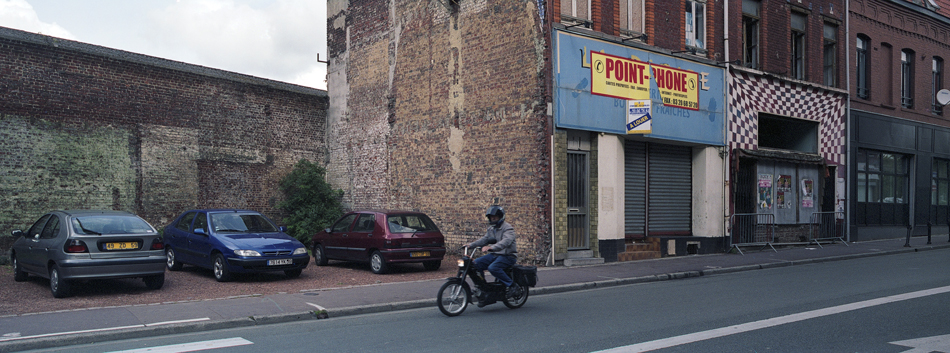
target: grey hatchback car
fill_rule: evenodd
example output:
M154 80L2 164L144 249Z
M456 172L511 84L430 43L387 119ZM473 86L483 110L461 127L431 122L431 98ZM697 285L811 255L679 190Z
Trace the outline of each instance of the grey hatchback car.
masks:
M15 230L11 233L15 238L10 254L15 281L26 281L30 274L50 279L50 289L55 298L69 297L71 281L93 279L142 278L149 289L159 289L164 285L165 263L164 246L160 234L148 222L131 213L119 211L78 210L51 211L41 217L26 231Z

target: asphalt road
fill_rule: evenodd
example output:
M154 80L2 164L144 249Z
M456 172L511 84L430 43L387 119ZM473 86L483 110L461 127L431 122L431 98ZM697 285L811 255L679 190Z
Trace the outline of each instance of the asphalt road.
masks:
M56 352L98 352L161 347L170 351L180 351L184 348L167 346L193 344L189 349L224 347L230 352L275 351L390 352L502 351L519 352L586 352L613 349L620 352L653 350L660 352L798 352L812 351L859 352L907 352L917 348L922 352L950 352L950 328L946 304L950 298L950 248L917 253L907 253L704 276L677 281L664 281L533 296L522 309L510 310L499 304L483 308L471 307L459 317L445 317L434 307L383 313L119 341L46 350Z

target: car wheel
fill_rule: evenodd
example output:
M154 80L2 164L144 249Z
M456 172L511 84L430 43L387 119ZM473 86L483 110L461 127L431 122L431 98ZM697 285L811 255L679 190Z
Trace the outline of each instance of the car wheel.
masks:
M164 283L165 279L165 274L163 273L159 275L144 277L143 279L148 289L155 290L161 289Z
M70 284L66 280L62 278L60 274L60 270L57 265L54 264L50 270L50 288L52 293L55 298L64 298L69 296L70 288Z
M324 266L328 264L328 260L325 255L325 251L323 246L320 244L316 244L313 249L313 253L315 264L319 266Z
M11 258L14 276L14 280L17 282L22 282L27 280L29 276L27 273L20 268L18 261L14 254Z
M215 279L219 282L225 282L229 281L231 276L228 267L228 265L223 255L219 253L215 253L213 257L213 271Z
M183 265L181 262L177 261L176 254L174 250L169 246L166 251L167 264L167 268L171 271L177 271L182 269Z
M284 271L285 275L291 278L295 278L299 277L302 273L302 269L295 269L293 270L286 270Z
M442 261L440 260L434 260L430 261L427 261L423 262L423 265L426 271L433 271L438 270L441 266Z
M373 273L378 274L383 274L388 271L388 267L384 259L379 251L374 251L370 258L370 262L371 268Z

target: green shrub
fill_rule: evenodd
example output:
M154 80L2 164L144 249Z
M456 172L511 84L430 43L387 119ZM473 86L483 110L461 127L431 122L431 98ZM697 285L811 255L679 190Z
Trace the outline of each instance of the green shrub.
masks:
M287 233L306 244L310 243L313 234L328 227L344 213L341 202L343 191L339 189L334 190L325 180L326 169L306 160L301 160L295 165L294 170L281 180L279 186L286 199L277 206L285 213L284 223L288 229Z

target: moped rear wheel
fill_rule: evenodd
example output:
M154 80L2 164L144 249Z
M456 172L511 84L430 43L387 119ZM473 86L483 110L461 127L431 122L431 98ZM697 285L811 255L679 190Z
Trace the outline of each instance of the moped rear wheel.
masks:
M502 302L509 308L514 309L519 308L525 304L529 294L529 287L522 286L515 281L512 285L512 289L514 290L515 294L510 296L506 294L505 298Z
M464 282L447 282L442 285L438 293L437 301L440 311L447 316L456 316L462 313L470 302L470 290Z

